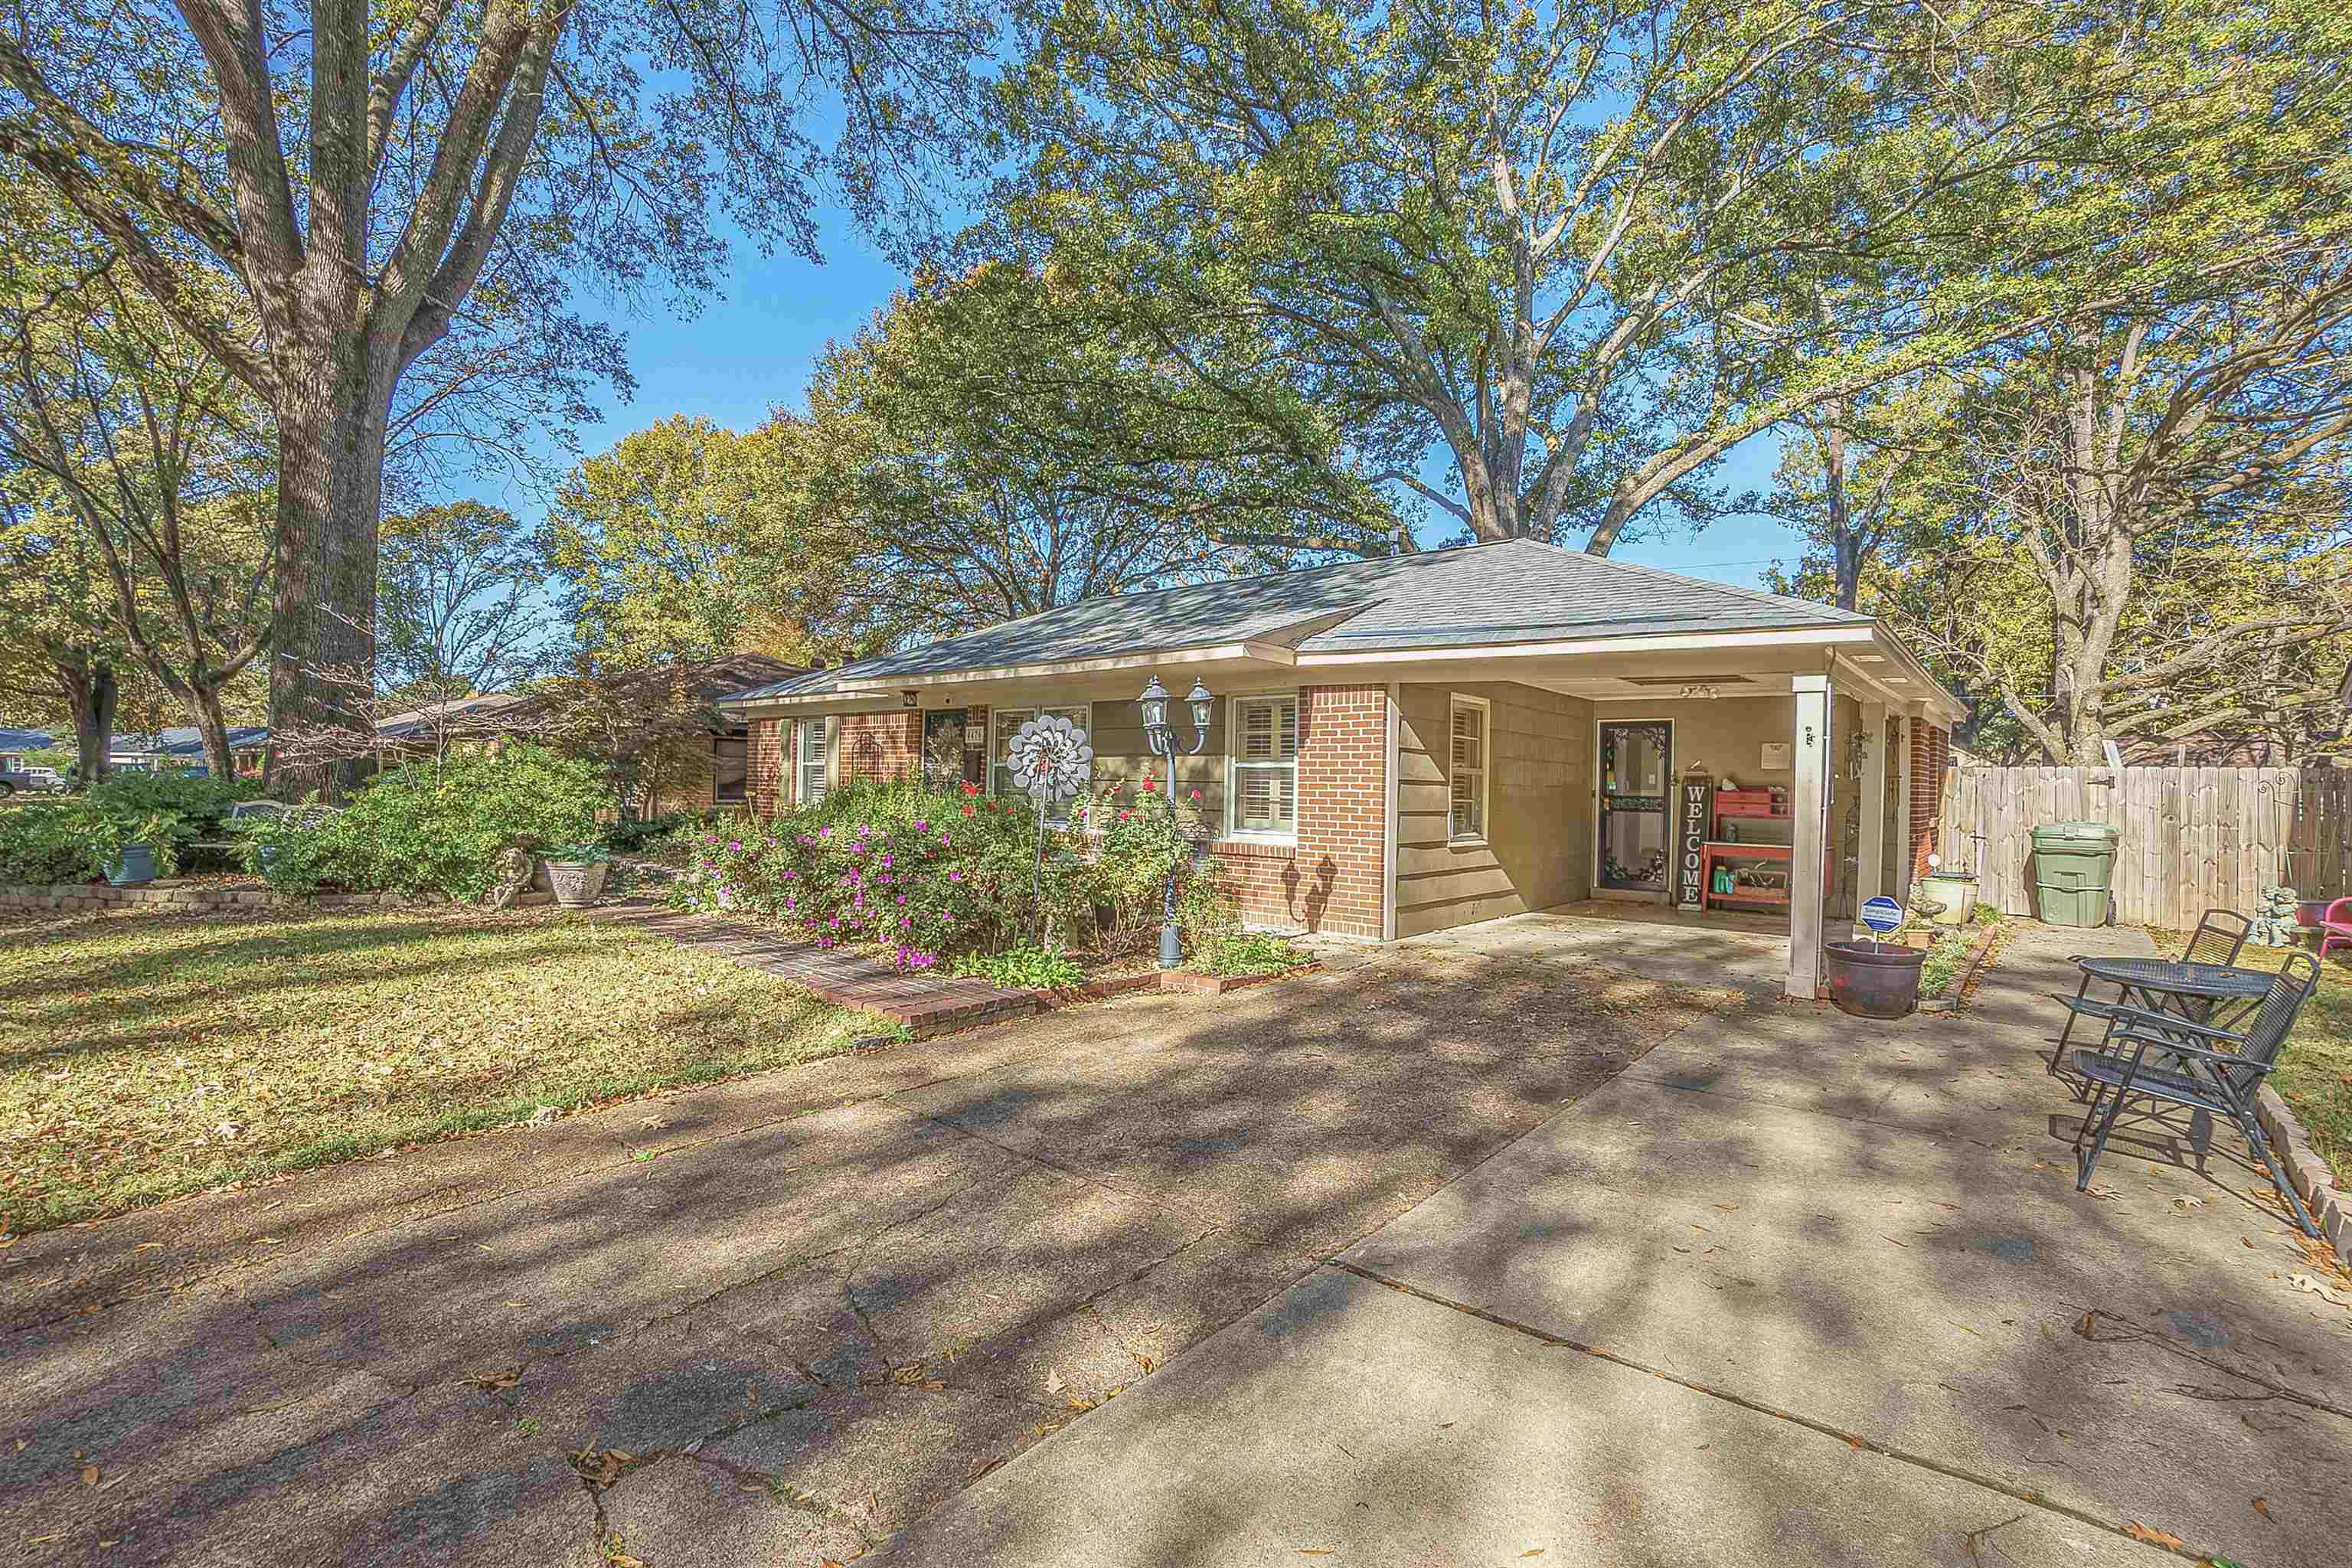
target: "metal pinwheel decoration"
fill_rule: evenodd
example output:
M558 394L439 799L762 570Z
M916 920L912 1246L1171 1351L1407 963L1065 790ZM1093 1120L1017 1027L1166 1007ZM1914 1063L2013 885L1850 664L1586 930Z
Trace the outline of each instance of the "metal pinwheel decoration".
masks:
M1031 796L1036 811L1037 826L1036 860L1033 869L1033 906L1042 911L1042 868L1045 841L1045 828L1048 805L1080 795L1088 786L1094 753L1086 731L1062 716L1047 716L1024 723L1013 734L1007 750L1007 765L1013 781Z
M1042 815L1044 805L1079 795L1087 786L1094 752L1085 731L1062 716L1047 716L1021 724L1009 743L1007 763L1013 779L1038 805Z

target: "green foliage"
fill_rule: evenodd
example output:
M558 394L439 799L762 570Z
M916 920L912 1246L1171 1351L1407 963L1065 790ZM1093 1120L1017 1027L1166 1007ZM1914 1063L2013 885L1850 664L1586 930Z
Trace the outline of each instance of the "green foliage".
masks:
M648 819L621 818L604 825L598 835L600 844L616 853L631 855L652 851L669 840L696 836L706 830L742 822L746 813L737 808L715 808L666 813Z
M257 786L247 783L158 772L116 773L77 794L56 801L37 801L0 816L0 880L14 882L73 882L99 879L127 845L145 844L153 850L160 872L174 873L188 844L222 837L230 806L258 793Z
M554 845L544 847L540 851L541 858L551 863L572 865L589 865L610 864L613 858L611 852L600 843L588 842Z
M1076 804L1072 813L1073 826L1099 836L1099 850L1082 874L1084 889L1094 909L1098 937L1108 956L1123 957L1150 949L1162 922L1165 880L1174 872L1182 883L1192 881L1192 845L1205 837L1195 790L1189 800L1171 805L1148 777L1132 788L1114 782Z
M1215 935L1194 947L1187 957L1186 967L1219 975L1247 975L1280 973L1306 963L1308 955L1294 942L1271 933L1230 931Z
M834 522L822 566L812 552L798 587L809 622L832 626L838 644L907 633L940 635L1041 612L1088 596L1285 567L1304 549L1388 553L1406 526L1353 460L1339 423L1288 385L1286 366L1252 324L1193 325L1180 358L1085 271L1003 260L950 279L926 278L823 360L808 391L808 503L814 518Z
M955 960L952 972L958 975L982 979L1001 989L1061 990L1083 984L1087 973L1084 966L1057 948L1022 945L994 953L965 955Z
M384 773L369 782L341 813L288 813L284 818L260 818L248 831L247 863L278 887L299 892L327 889L441 894L460 899L478 899L495 884L500 853L509 847L541 853L550 846L575 845L593 837L595 813L605 798L596 768L530 747L509 746L496 755L466 754L438 767L418 764Z
M758 650L789 658L810 652L803 631L793 618L793 584L831 548L826 531L804 503L800 430L781 423L740 435L704 418L677 416L625 437L606 452L582 462L560 490L540 537L546 561L566 587L565 607L581 645L602 663L628 668L670 658L702 658Z

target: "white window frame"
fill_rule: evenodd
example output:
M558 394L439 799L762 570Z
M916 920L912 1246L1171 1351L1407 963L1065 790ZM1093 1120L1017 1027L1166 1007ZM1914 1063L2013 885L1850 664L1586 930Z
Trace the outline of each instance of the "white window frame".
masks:
M1092 731L1091 702L1045 703L1019 707L992 709L989 745L985 760L987 789L992 798L1030 800L1027 791L1008 789L1009 770L1000 759L1011 731L1035 718L1055 716L1066 718L1090 735ZM1059 828L1068 826L1068 801L1050 805L1047 826Z
M1448 843L1454 845L1475 845L1487 842L1491 826L1489 815L1494 741L1491 700L1475 695L1456 692L1450 694L1448 716L1446 771L1448 792ZM1462 769L1456 759L1456 715L1466 710L1478 713L1479 764L1474 769ZM1474 829L1465 832L1454 819L1454 781L1457 769L1475 773L1477 824Z
M1293 690L1240 694L1225 700L1225 837L1260 843L1296 844L1299 804L1297 764L1299 729L1298 693ZM1239 756L1244 727L1242 718L1244 708L1261 703L1290 704L1291 710L1292 754L1286 762L1243 763ZM1288 828L1246 828L1239 822L1243 798L1240 775L1244 772L1287 773L1291 782L1292 821Z
M793 790L795 804L804 806L819 804L829 790L831 779L830 766L832 751L831 721L829 717L813 717L797 721L793 747ZM819 788L813 798L809 790L809 774L813 768L819 775ZM817 755L813 758L808 755L809 742L814 738Z

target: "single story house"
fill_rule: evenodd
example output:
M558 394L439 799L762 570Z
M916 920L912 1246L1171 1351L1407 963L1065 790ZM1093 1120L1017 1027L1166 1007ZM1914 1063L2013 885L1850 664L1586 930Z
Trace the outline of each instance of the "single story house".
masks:
M751 730L750 793L754 810L772 813L845 782L919 772L1011 794L1007 743L1021 721L1063 714L1089 731L1097 783L1154 772L1136 699L1155 675L1166 686L1180 742L1194 739L1182 698L1197 680L1216 699L1200 752L1176 764L1179 787L1200 792L1215 836L1208 847L1253 922L1387 941L1594 898L1787 915L1791 934L1789 993L1814 995L1825 922L1873 893L1902 896L1927 851L1951 727L1965 710L1886 626L1862 615L1528 542L1509 541L1097 599L740 692L718 706Z

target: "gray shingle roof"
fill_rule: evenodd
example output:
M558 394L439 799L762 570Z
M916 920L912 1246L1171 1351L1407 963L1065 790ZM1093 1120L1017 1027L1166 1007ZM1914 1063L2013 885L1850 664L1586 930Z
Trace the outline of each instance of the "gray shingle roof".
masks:
M1095 599L742 692L737 700L818 695L840 684L1169 651L1250 640L1274 641L1307 653L1424 647L1442 648L1578 637L1869 624L1869 617L1812 603L1669 573L1532 542L1516 540Z

